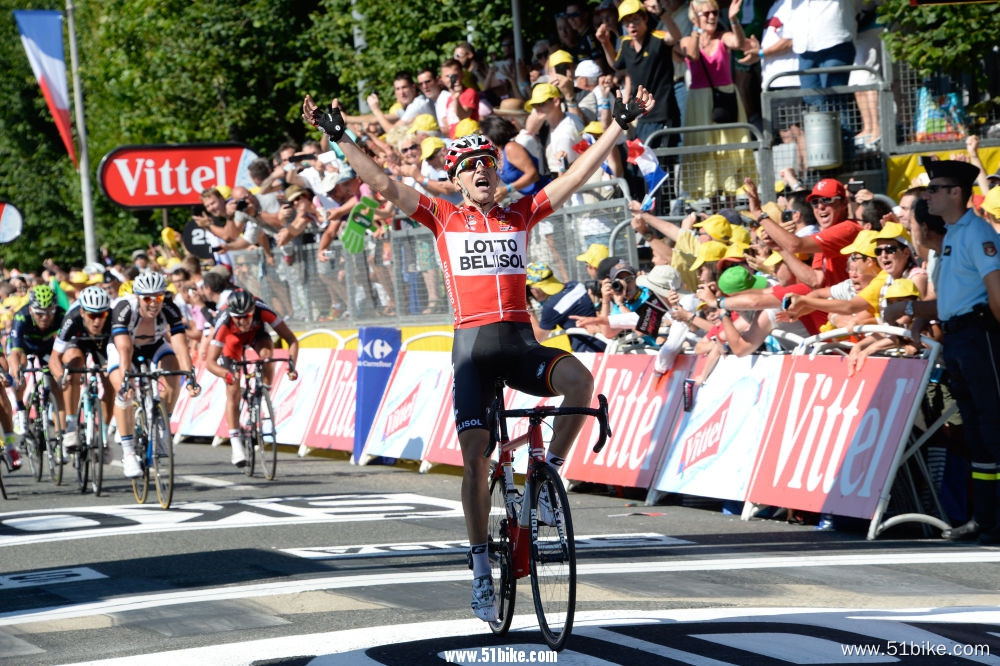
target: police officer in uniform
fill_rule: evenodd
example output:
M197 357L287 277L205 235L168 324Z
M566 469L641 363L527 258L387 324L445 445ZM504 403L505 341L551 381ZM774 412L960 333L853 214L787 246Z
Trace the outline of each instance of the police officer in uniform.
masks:
M965 425L964 431L970 453L973 488L973 519L963 525L944 531L941 537L951 540L978 540L987 545L1000 543L1000 516L997 509L1000 492L1000 255L997 247L1000 237L968 204L979 169L966 162L943 160L924 165L931 180L924 195L931 214L941 216L947 224L936 285L937 301L912 301L893 305L893 317L903 313L920 318L935 318L941 321L944 332L943 357L950 379L949 383Z

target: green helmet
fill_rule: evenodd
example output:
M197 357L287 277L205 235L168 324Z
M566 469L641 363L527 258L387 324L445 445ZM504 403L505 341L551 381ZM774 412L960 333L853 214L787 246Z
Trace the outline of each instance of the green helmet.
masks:
M34 308L47 309L55 305L55 294L51 287L47 285L38 285L32 288L29 297L29 305Z

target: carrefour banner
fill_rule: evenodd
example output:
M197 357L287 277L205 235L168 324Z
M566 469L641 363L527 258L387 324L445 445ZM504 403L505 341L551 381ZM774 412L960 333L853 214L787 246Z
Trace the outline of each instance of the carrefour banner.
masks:
M920 359L869 358L860 372L848 378L846 357L820 356L814 357L785 357L781 375L782 388L768 413L765 436L747 498L756 503L863 518L873 517L881 493L907 436L915 405L923 397L927 360Z
M745 498L759 449L765 433L768 417L782 378L783 356L756 356L741 358L727 356L720 360L705 384L697 390L691 412L684 412L672 437L654 488L662 492L673 492L720 499L741 500Z
M384 327L361 327L359 331L357 358L357 390L353 457L355 461L360 460L369 431L385 391L401 346L401 333L399 329Z

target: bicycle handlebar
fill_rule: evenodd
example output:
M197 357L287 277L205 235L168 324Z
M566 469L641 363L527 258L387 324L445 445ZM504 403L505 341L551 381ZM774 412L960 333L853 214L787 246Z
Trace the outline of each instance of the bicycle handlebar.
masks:
M523 418L546 418L554 416L579 415L591 416L597 419L599 426L599 437L592 449L594 453L599 453L604 447L608 438L612 436L609 424L608 407L607 398L602 394L598 394L598 408L570 407L542 406L532 408L507 410L500 404L500 409L495 411L491 409L490 419ZM485 456L490 457L497 442L493 441L487 449Z
M232 365L240 367L247 367L253 365L261 365L271 363L279 363L284 362L288 364L290 370L294 370L295 366L294 361L289 358L267 358L269 359L245 360L233 360Z

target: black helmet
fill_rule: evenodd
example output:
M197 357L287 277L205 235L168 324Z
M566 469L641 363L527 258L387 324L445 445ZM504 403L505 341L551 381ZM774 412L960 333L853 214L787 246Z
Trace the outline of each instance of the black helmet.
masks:
M253 312L255 305L255 300L252 294L244 289L239 288L232 291L227 300L227 310L234 315L245 315Z

